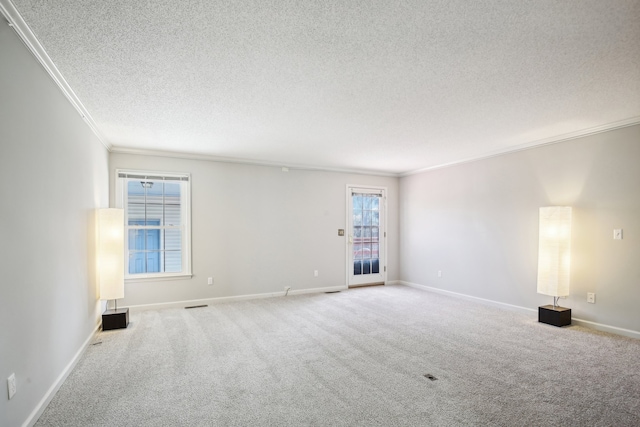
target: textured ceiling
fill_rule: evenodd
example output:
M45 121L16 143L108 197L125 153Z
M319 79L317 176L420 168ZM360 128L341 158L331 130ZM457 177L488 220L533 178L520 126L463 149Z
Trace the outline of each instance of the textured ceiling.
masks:
M354 0L297 1L291 0L92 1L80 0L12 0L15 6L94 120L106 143L116 147L194 153L281 164L401 173L500 152L566 134L640 118L640 0L497 1L439 0L358 1Z

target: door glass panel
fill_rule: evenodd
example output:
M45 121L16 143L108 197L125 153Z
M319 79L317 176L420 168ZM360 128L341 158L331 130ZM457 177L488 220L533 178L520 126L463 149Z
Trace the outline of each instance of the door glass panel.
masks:
M372 212L370 211L363 211L363 225L366 226L370 226L371 224L372 216Z
M362 248L362 258L365 259L371 259L372 255L371 247L371 243L369 242L365 242L367 243L363 243Z
M361 275L362 273L362 261L360 260L355 260L354 263L354 275Z
M373 259L372 262L371 268L372 270L372 274L377 274L380 272L379 269L379 260L377 259Z
M354 250L354 259L362 259L362 244L354 244L353 247L354 247L353 252Z
M370 211L372 208L372 200L373 198L369 196L365 196L364 198L363 196L363 210L368 211Z
M361 212L357 214L355 213L354 212L353 221L353 225L357 227L362 225L362 216Z
M362 263L362 274L371 274L371 260L363 260Z
M361 212L362 208L362 196L356 195L354 195L353 198L353 206L354 214L355 216L356 212Z

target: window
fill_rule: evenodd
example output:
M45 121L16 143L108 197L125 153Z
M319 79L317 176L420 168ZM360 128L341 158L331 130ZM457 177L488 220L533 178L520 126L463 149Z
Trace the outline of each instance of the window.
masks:
M117 206L124 209L125 223L125 278L131 279L191 275L190 256L190 174L172 174L117 170L116 192Z

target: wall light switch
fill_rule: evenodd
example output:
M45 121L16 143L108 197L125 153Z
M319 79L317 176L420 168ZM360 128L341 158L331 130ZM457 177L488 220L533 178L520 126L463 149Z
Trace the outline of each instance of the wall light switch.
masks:
M587 301L588 303L595 304L595 293L587 293Z
M17 390L16 383L15 373L13 373L7 378L8 398L12 399L15 394Z
M209 286L210 285L213 285L213 278L211 277L209 277L207 282Z
M614 229L613 232L613 238L616 240L622 240L623 236L622 235L622 229Z

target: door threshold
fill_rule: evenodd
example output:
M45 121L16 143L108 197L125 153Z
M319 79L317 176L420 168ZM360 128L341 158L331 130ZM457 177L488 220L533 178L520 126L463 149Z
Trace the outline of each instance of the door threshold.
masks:
M382 286L386 285L385 284L384 282L380 282L378 283L361 284L355 285L349 285L348 287L349 289L365 287Z

